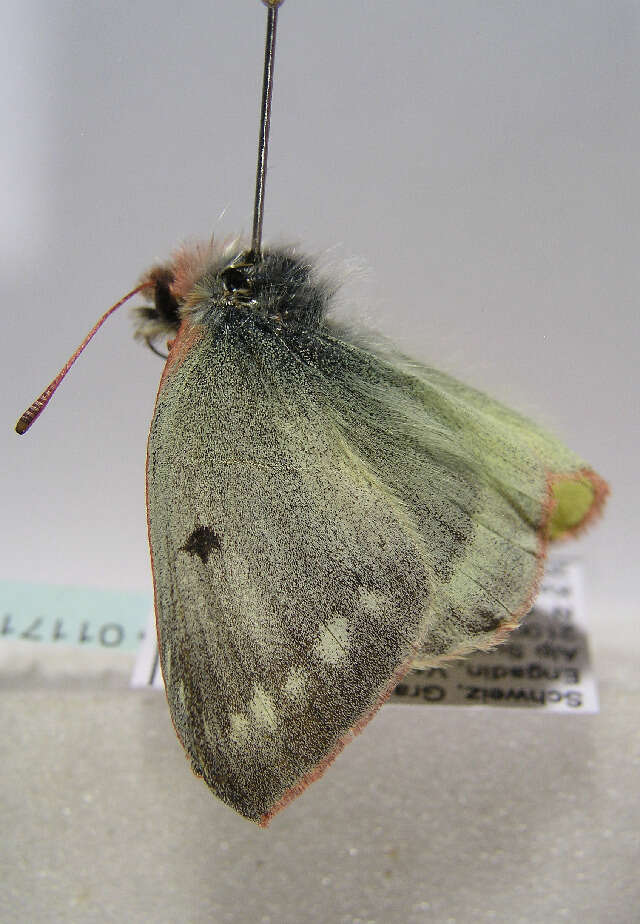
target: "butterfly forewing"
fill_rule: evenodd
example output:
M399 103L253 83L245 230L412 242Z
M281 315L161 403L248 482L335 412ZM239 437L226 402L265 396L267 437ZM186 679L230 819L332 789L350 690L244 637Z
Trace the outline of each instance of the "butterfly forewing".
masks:
M280 333L247 323L195 331L185 323L174 347L175 357L162 381L150 434L148 457L148 506L161 660L173 722L195 768L217 795L253 821L264 821L289 793L324 768L354 726L364 721L387 695L425 635L430 587L423 545L400 501L361 459L322 404L307 359L293 352Z

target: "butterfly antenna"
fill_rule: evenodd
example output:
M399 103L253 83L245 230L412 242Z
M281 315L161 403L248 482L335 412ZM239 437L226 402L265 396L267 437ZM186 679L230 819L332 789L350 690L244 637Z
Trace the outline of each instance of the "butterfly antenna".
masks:
M261 0L268 8L263 79L262 98L259 134L257 169L252 238L251 245L251 256L256 261L260 259L261 250L264 204L271 108L278 8L285 0Z
M24 434L31 426L44 409L71 367L100 328L109 317L130 298L144 288L145 284L138 286L125 295L102 315L54 379L41 394L22 415L14 428L18 434Z

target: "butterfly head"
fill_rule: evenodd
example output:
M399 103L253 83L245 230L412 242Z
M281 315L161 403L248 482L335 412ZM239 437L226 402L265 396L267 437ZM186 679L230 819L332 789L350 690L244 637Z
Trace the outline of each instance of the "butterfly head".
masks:
M142 278L142 293L151 304L135 308L135 336L151 345L156 338L175 335L184 317L191 314L199 324L213 319L232 323L243 320L282 327L298 325L313 329L321 324L335 290L334 285L318 276L314 262L291 247L267 248L256 258L240 240L183 247L165 264L153 266Z

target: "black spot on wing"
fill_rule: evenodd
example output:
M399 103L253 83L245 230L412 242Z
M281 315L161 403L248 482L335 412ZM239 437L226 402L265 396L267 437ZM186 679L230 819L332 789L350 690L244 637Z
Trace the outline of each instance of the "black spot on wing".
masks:
M221 540L213 528L202 525L197 525L192 532L180 550L199 557L203 563L206 563L212 551L221 549Z

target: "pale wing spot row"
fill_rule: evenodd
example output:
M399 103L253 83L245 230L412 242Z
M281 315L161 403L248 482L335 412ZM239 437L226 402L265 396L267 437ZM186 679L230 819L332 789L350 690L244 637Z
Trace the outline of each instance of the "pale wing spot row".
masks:
M349 646L348 623L346 617L335 617L320 627L319 635L314 645L314 653L325 662L334 665L347 657Z
M304 695L307 682L309 678L308 672L304 668L297 666L290 669L283 687L285 694L294 698L300 698Z
M236 744L241 745L247 740L250 732L250 723L248 718L241 713L232 713L230 716L230 737Z
M277 714L275 705L271 696L259 685L255 685L254 692L249 707L254 716L257 725L273 730L277 724Z
M359 589L359 598L360 606L369 611L378 611L382 609L385 603L385 598L363 586Z

